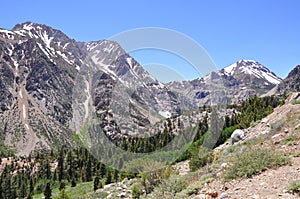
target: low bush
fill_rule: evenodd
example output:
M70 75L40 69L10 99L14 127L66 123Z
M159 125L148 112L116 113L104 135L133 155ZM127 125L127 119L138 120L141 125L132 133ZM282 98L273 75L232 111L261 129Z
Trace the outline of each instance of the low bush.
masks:
M281 142L281 144L286 145L290 145L288 146L295 145L297 142L297 136L295 135L288 135L288 136L284 138Z
M276 122L271 124L271 131L280 131L282 128L285 122L282 120L278 120L280 121L276 121Z
M300 194L300 180L295 180L297 181L293 181L289 183L288 190L294 193L296 193Z
M202 146L200 147L199 147L198 151L194 151L190 160L189 165L191 170L194 171L212 162L214 158L213 159L213 154L212 150Z
M224 180L226 181L243 177L251 177L251 176L267 169L268 168L275 168L288 163L289 162L289 158L284 156L280 153L268 148L258 148L250 147L244 152L233 157L229 161L229 165L230 165L223 175Z
M300 100L293 100L292 103L293 105L300 104Z

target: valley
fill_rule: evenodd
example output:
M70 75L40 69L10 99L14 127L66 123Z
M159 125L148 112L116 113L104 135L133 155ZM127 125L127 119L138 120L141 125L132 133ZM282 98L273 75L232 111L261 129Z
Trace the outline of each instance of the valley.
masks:
M240 60L224 68L193 80L179 81L163 83L153 77L115 41L103 40L88 42L80 42L70 38L61 31L46 25L27 22L15 26L12 30L0 29L0 174L0 198L200 198L298 198L300 193L299 180L299 141L300 105L299 83L300 71L297 65L284 80L255 60ZM245 134L232 145L232 134L238 129ZM275 176L277 181L273 183Z

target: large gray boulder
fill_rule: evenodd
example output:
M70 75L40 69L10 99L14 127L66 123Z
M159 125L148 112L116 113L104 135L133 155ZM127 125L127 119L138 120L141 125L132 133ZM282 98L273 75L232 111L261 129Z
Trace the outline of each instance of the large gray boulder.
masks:
M244 138L245 136L244 131L240 129L236 129L232 134L230 138L230 144L232 145L236 142L238 142Z

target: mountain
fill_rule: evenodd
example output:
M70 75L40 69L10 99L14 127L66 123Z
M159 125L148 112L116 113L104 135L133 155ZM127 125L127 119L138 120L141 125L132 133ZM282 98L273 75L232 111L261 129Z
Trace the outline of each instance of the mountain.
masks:
M73 138L74 132L81 129L94 112L105 121L101 125L105 126L112 131L120 131L111 121L109 112L114 111L114 120L126 122L132 124L130 130L138 132L141 128L180 111L178 107L178 101L170 91L162 84L152 77L131 57L116 42L104 40L93 42L78 42L70 38L60 31L45 25L27 22L16 26L11 30L0 29L0 86L1 90L0 105L0 119L2 123L0 127L0 136L9 146L16 146L18 154L28 154L35 149L48 149L52 146L67 145L76 145Z
M299 91L300 89L300 65L297 65L288 75L278 86L277 89L277 93L281 94L286 93L297 91Z
M78 136L86 135L87 127L92 125L100 126L101 132L113 140L132 135L140 136L164 129L163 120L196 109L201 105L226 104L247 98L255 94L261 95L281 82L280 78L256 61L242 60L231 65L219 71L213 72L205 77L189 81L177 82L162 84L154 78L132 57L117 43L113 41L104 40L89 42L79 42L72 39L60 31L45 25L26 22L15 26L12 30L0 29L0 122L0 138L8 145L16 148L17 154L25 155L34 150L48 150L53 147L78 145ZM185 125L193 124L193 119Z
M223 103L224 104L230 103L249 98L250 96L257 95L261 95L265 93L274 87L282 81L282 80L267 68L256 61L250 60L242 60L233 64L218 71L213 72L205 77L196 79L191 81L179 82L172 82L167 85L170 90L176 93L182 94L198 105L205 104Z
M264 89L268 89L273 87L281 82L281 81L283 81L267 68L259 63L260 62L249 60L241 60L221 70L220 73L225 74L223 75L231 76L237 80L238 82L247 86L254 89L261 88L262 85Z

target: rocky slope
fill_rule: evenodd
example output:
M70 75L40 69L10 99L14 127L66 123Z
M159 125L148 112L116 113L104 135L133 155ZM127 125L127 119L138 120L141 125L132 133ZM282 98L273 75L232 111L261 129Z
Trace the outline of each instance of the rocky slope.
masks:
M18 154L28 154L31 150L39 148L47 148L54 145L67 144L77 144L72 141L73 131L78 131L90 116L95 112L99 115L106 111L114 111L115 119L119 121L126 117L125 123L137 124L136 126L141 127L150 124L179 111L177 100L167 88L149 75L146 71L115 42L103 40L95 42L84 43L73 40L60 31L44 25L27 22L16 26L11 30L0 29L0 85L1 91L0 105L1 135L7 144L16 146Z
M277 90L277 92L281 94L286 93L298 91L300 90L300 65L299 65L295 67L282 82L278 85Z

